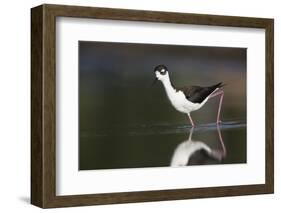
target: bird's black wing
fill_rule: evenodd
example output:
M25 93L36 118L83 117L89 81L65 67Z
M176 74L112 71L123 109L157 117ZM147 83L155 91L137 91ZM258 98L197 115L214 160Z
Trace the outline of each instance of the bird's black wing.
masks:
M186 98L187 99L192 102L195 103L202 103L215 89L220 88L223 86L222 82L219 83L211 86L206 87L196 86L189 86L178 88L178 90L181 90L184 94Z

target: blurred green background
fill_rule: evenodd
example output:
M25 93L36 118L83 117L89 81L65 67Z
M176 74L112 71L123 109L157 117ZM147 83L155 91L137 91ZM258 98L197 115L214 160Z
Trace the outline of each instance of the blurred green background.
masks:
M203 164L215 163L246 163L246 48L205 47L170 45L138 44L101 42L79 41L79 170L151 167L169 166L174 150L178 144L187 139L190 128L187 116L176 111L171 105L160 82L151 88L151 84L155 77L153 70L156 65L163 64L168 67L171 79L176 86L191 85L207 86L223 81L226 85L224 89L225 93L221 116L222 122L221 131L227 150L227 157L219 162L211 160ZM194 137L203 141L214 149L219 143L217 132L210 123L215 123L219 98L212 98L201 109L191 114L196 125L203 128L195 129Z

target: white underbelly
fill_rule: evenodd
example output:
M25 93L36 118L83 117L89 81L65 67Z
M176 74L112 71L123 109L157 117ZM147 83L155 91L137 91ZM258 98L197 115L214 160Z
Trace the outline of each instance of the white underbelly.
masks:
M189 113L196 110L200 109L206 102L209 99L207 98L201 103L194 103L186 99L185 95L180 91L179 91L172 94L168 95L170 101L174 108L179 111L183 113Z

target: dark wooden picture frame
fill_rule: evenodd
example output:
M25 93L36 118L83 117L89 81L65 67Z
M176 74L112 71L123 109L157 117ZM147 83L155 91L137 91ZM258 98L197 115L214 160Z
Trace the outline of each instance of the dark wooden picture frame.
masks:
M123 203L200 198L273 193L274 189L274 19L240 17L176 13L118 9L85 7L56 5L42 5L31 9L31 104L31 203L37 206L45 208L90 205ZM266 39L266 126L266 134L265 138L266 146L265 152L266 152L265 184L251 185L242 185L186 189L180 189L114 193L60 196L56 196L56 83L56 70L55 66L56 62L56 17L69 17L103 19L168 23L222 26L257 28L265 29Z

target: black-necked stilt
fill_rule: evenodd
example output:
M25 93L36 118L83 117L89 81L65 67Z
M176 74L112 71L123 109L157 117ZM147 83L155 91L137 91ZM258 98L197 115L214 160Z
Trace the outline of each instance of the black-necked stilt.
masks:
M165 65L157 65L154 70L156 77L154 83L158 80L162 82L169 100L175 109L179 111L188 115L190 121L192 126L194 126L194 123L191 117L190 113L199 109L209 100L207 99L220 95L220 99L217 116L217 123L221 122L220 119L221 106L222 104L224 93L222 89L221 89L223 85L222 82L214 85L205 87L197 86L186 86L178 88L175 88L172 84L170 80L168 69Z
M223 141L220 130L219 125L217 125L217 130L220 143L221 147L221 149L213 149L208 146L205 142L192 140L193 130L194 132L194 127L191 128L188 139L180 143L176 148L172 157L170 165L173 167L184 166L191 164L198 164L198 162L192 162L193 160L191 159L195 159L196 155L198 155L196 160L199 160L201 165L206 160L207 161L212 159L220 162L220 161L226 157L227 153L226 148ZM205 153L204 154L200 156L201 152ZM205 160L204 160L200 158L204 158Z

